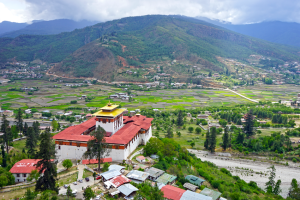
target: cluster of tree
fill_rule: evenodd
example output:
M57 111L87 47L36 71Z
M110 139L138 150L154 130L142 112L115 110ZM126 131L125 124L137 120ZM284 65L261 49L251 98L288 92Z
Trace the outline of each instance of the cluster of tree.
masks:
M241 116L242 117L240 113L236 112L226 111L226 112L224 111L220 111L222 112L218 113L221 119L223 119L230 123L231 122L236 123L234 124L240 125L242 124L241 120ZM226 127L226 124L225 125Z

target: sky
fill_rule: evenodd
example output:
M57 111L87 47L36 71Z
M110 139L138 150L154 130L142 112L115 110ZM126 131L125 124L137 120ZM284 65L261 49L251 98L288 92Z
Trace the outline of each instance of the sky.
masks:
M102 22L125 17L153 14L160 14L167 15L171 14L195 17L199 16L226 21L236 24L255 23L263 21L279 21L296 22L300 23L300 17L299 13L300 7L300 0L0 0L0 22L4 21L21 22L30 22L34 20L72 19L77 21L81 20L102 21Z

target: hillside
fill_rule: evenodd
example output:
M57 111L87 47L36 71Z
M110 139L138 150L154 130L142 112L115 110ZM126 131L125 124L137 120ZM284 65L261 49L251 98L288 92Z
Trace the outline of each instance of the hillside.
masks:
M0 39L0 62L3 63L12 58L24 61L30 61L38 58L49 63L59 63L52 69L52 73L60 74L62 73L68 76L81 77L89 77L91 76L107 80L113 80L118 75L114 69L119 69L131 66L140 68L143 67L148 67L158 63L169 63L173 60L177 60L184 61L190 64L200 64L205 71L224 72L224 65L217 60L216 56L236 59L241 60L245 60L252 54L259 54L268 57L276 58L284 61L293 60L299 60L298 53L300 49L281 45L278 45L254 38L242 35L203 21L185 17L177 16L169 16L151 15L153 16L130 17L103 23L66 33L62 33L57 35L41 36L25 35L14 38L4 38Z
M287 45L298 47L300 47L300 41L299 37L300 31L300 24L293 22L287 22L275 21L263 22L251 24L232 24L228 22L224 22L216 20L212 20L204 17L197 17L197 19L203 20L210 23L223 27L232 31L253 37L265 40L270 42Z
M23 28L29 25L25 23L20 23L5 21L4 21L0 23L0 35L5 33L18 30Z
M22 26L23 24L13 23L9 22L7 23L17 26L13 29L8 27L3 27L2 31L0 33L0 37L16 37L22 35L45 35L58 34L64 32L68 32L72 31L76 29L79 29L96 24L98 22L87 21L85 20L77 22L72 20L66 19L59 19L55 20L45 21L40 21L32 23L33 24L25 24L27 26ZM1 23L0 26L1 28ZM16 28L19 27L21 28Z

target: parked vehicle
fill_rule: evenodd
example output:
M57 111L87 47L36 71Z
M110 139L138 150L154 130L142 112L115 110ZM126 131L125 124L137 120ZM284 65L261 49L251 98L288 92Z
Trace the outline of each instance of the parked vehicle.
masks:
M76 196L77 194L77 190L73 190L72 193L72 194Z
M68 185L66 184L65 183L64 188L68 188Z
M99 177L96 177L96 181L97 180L101 179L101 176L97 176Z
M85 179L88 183L89 179L87 176Z
M83 180L81 179L79 179L78 182L83 183Z
M75 182L73 182L74 185L78 185L77 184L76 180Z

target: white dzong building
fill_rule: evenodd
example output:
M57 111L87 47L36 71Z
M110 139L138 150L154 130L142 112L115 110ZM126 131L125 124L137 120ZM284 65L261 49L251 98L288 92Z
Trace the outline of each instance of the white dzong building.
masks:
M152 136L152 131L151 122L154 118L148 118L139 114L132 116L123 116L123 114L126 109L118 108L120 106L109 103L99 111L92 115L95 116L79 125L71 126L52 137L54 138L56 147L56 155L58 160L61 161L65 159L73 159L80 160L84 159L83 155L87 150L87 142L92 138L89 134L97 128L95 127L101 126L106 132L105 140L111 149L110 154L106 157L111 157L113 161L119 161L126 160L131 153L141 144L146 144Z

